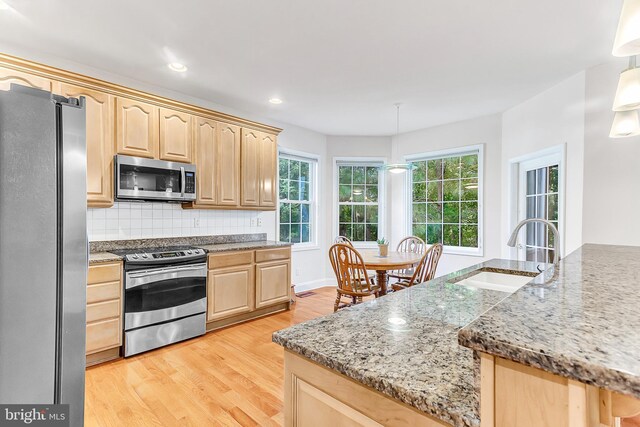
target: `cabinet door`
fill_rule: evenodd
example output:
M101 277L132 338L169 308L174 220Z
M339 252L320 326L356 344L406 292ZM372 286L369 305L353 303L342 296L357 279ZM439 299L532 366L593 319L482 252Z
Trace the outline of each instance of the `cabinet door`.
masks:
M218 123L218 173L217 177L218 189L218 204L226 206L238 206L240 203L240 177L241 161L240 157L241 149L241 136L240 127L223 123Z
M51 91L52 87L52 83L49 79L14 70L8 68L0 67L0 90L9 90L12 83L35 88Z
M160 122L159 135L160 149L159 158L163 160L190 163L192 151L192 115L165 108L160 108L159 112Z
M142 102L119 97L116 100L116 127L117 153L127 155L151 158L157 158L158 146L158 134L159 128L158 121L159 111L158 107Z
M260 132L248 129L242 129L241 162L241 204L244 206L259 206L260 196L260 173L259 168L260 164L259 160L260 150Z
M278 261L256 265L256 308L260 308L280 303L287 302L290 300L290 288L291 284L290 275L290 261Z
M254 269L252 265L246 266L209 270L208 274L207 289L207 321L216 320L235 315L252 311L254 306L253 298L254 280Z
M277 148L276 137L273 135L262 133L260 135L260 200L259 202L261 207L276 207L276 187L277 165Z
M204 118L198 117L195 120L195 129L194 133L195 145L195 158L197 178L197 204L208 205L216 205L218 200L216 183L218 170L217 165L218 156L217 151L217 132L218 122Z
M66 97L75 97L84 96L86 101L86 139L87 161L87 199L89 207L109 207L113 205L113 179L114 133L113 96L105 93L59 82L56 93Z

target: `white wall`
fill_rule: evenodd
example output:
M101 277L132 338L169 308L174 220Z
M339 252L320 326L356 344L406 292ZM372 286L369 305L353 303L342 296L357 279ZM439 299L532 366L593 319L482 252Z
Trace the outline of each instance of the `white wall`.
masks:
M393 161L403 161L404 157L409 155L462 147L484 143L484 204L483 208L484 226L484 256L468 256L445 253L441 258L437 273L438 276L499 256L500 206L500 194L493 190L500 187L501 120L500 115L492 115L402 134L394 137L392 143ZM391 177L390 203L391 207L391 245L397 244L401 238L410 233L407 221L408 202L405 198L406 175L396 175Z
M585 148L584 153L584 198L583 239L585 243L597 243L631 245L640 245L640 201L638 197L640 185L640 136L617 139L612 139L608 136L613 118L612 105L620 72L628 66L624 58L586 70Z
M516 222L510 219L510 211L512 203L509 182L510 171L508 167L509 160L562 144L566 144L565 226L563 231L565 239L563 251L566 255L582 245L583 180L585 85L585 73L581 72L553 87L503 113L502 128L502 155L500 167L503 174L501 189L502 208L501 213L501 242L506 242ZM502 244L502 256L510 257L510 251L506 244Z

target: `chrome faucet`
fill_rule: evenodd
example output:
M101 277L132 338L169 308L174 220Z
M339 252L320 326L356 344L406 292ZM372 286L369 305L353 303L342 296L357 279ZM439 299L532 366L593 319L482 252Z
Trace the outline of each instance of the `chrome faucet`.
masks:
M553 263L556 271L560 260L560 239L559 232L555 225L549 221L544 219L534 218L530 218L521 221L515 228L512 233L507 245L511 247L515 247L516 245L518 234L520 230L525 224L535 222L539 222L547 225L551 230L554 236L554 258Z

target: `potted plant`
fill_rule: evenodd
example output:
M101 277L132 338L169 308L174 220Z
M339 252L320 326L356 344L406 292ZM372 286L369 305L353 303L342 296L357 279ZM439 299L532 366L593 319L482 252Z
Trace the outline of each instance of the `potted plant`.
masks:
M381 238L377 240L377 242L379 249L379 256L384 257L388 256L388 252L389 242L385 238Z

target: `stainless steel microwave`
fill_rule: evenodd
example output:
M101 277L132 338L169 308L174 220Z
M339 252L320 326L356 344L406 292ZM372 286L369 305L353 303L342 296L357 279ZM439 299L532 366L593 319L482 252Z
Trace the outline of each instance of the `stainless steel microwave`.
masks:
M115 155L115 197L119 200L125 200L183 202L196 200L196 170L195 165L121 155Z

